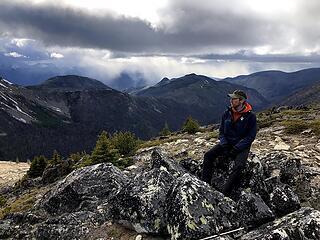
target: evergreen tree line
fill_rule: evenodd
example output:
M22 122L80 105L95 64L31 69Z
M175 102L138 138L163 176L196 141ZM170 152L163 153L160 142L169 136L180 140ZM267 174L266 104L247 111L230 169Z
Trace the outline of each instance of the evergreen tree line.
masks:
M84 152L71 154L69 158L73 163L73 169L105 162L109 162L122 169L132 164L132 157L143 141L139 139L132 132L117 132L112 135L105 131L103 131L98 137L96 144L91 154ZM29 171L27 173L27 177L34 178L41 177L46 167L54 166L59 164L64 161L58 152L54 151L52 158L48 159L43 155L34 157L31 163ZM181 131L193 134L200 130L199 123L190 116L189 116L181 127ZM172 133L167 122L166 122L159 134L161 136L167 136Z

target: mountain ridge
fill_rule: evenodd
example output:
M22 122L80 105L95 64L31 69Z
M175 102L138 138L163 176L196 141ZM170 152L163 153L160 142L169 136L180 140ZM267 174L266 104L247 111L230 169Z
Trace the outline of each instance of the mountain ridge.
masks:
M242 75L232 78L226 78L222 80L227 82L239 84L248 87L255 89L271 102L274 103L279 103L291 94L296 91L305 87L312 84L320 79L320 68L310 68L292 72L285 72L274 70L258 72L247 75Z

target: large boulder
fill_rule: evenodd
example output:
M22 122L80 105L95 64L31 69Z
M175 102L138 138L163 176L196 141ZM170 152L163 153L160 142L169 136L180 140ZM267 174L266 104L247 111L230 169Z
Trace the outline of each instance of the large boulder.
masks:
M166 227L165 208L167 204L167 195L172 183L176 180L176 178L186 171L178 165L178 163L171 159L159 149L155 149L152 153L150 163L146 168L136 170L136 173L128 184L120 190L120 192L113 198L108 201L104 208L111 208L113 219L122 224L135 230L140 233L157 233L166 234Z
M158 169L153 169L149 171L140 173L135 177L112 199L108 203L105 207L112 209L112 218L116 221L126 226L131 228L140 233L165 233L164 229L166 225L165 216L166 197L172 183L176 179L168 171L165 167L162 166Z
M221 193L211 188L208 184L189 174L184 174L175 181L168 195L167 202L167 219L168 223L167 227L172 239L197 239L216 234L220 232L235 228L239 226L239 224L235 216L236 212L236 205L234 201L226 197Z
M314 209L310 208L301 208L301 209L285 216L270 223L264 225L242 236L240 240L257 240L255 239L264 240L269 240L273 239L282 240L301 240L305 239L312 240L316 240L320 239L320 212Z
M59 214L76 211L82 203L86 201L95 202L99 202L99 200L105 200L117 194L124 185L128 182L128 178L117 168L110 163L103 163L75 170L53 187L51 191L45 195L39 205L51 214Z

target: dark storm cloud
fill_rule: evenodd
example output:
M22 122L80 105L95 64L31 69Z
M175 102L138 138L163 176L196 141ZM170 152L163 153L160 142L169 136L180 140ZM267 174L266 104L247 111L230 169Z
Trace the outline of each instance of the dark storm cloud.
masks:
M160 21L156 29L149 23L138 18L126 17L104 12L97 14L92 12L64 6L61 2L57 4L33 4L15 0L11 1L3 0L0 3L0 35L28 38L39 40L48 46L105 49L110 49L116 55L127 56L131 54L153 55L188 54L199 54L203 58L216 59L234 59L260 61L301 61L305 60L312 61L318 61L318 55L303 56L302 52L307 48L311 52L319 51L320 32L316 30L320 28L320 2L315 0L304 1L300 0L294 1L296 7L293 13L286 15L275 13L264 15L253 10L245 1L233 0L226 1L220 0L176 0L168 1L168 5L159 11ZM293 38L297 45L292 47L298 53L286 56L285 52L291 52L285 49L284 54L265 56L250 54L238 51L242 49L249 49L252 53L254 47L268 45L281 52L282 48L286 48ZM227 52L238 52L237 54L226 55ZM222 55L211 54L204 56L209 53L222 53Z
M309 63L320 63L320 55L318 54L303 55L293 54L268 54L260 55L252 53L245 51L240 51L234 54L217 54L195 55L191 56L194 57L201 59L208 60L231 60L229 61L238 60L242 61L263 62L269 62L302 63L302 62Z
M26 3L14 1L1 1L0 6L1 10L0 19L0 32L9 32L12 36L33 38L41 40L46 44L51 45L79 47L100 48L105 48L125 51L142 50L145 44L151 43L156 41L156 34L149 24L138 19L132 18L117 17L110 15L100 16L92 15L82 11L55 5L34 5Z
M161 11L161 22L158 28L154 29L149 23L140 19L116 16L109 13L95 15L91 12L56 5L32 4L19 1L9 1L5 0L0 2L1 11L0 18L0 33L8 32L12 35L19 37L26 37L38 39L49 45L97 48L128 52L186 52L205 51L211 47L247 47L266 43L275 37L279 40L279 29L275 26L271 28L265 19L259 17L239 5L234 11L229 5L223 4L219 0L211 1L204 1L200 4L190 1L170 1L170 5Z

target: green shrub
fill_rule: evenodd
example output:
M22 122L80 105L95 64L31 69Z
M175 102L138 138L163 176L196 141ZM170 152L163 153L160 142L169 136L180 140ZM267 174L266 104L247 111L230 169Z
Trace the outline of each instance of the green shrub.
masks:
M107 132L103 131L99 136L95 147L91 155L92 164L95 164L105 162L111 162L112 164L117 165L117 160L119 159L119 155L118 151L113 144Z
M133 165L134 163L133 158L131 157L126 157L124 158L120 158L117 162L117 167L121 169L122 170L129 166Z
M167 122L165 122L165 126L164 127L160 132L160 136L167 136L171 134L171 132Z
M5 218L8 214L13 213L21 212L25 212L32 208L34 205L37 199L37 195L42 194L46 191L45 188L41 189L35 188L36 189L32 189L26 193L22 193L24 194L18 196L13 202L9 202L9 200L6 204L6 207L0 209L0 219L1 219Z
M285 120L287 121L283 121L282 124L285 128L285 132L289 134L298 134L305 130L309 128L309 124L305 121L301 120Z
M219 131L215 130L214 130L210 132L209 132L208 136L204 139L209 140L213 138L218 138L219 135Z
M126 156L132 154L136 151L138 144L138 140L134 134L130 132L121 132L121 131L118 133L114 133L111 139L111 141L112 145L116 148L121 155L125 155Z
M320 120L315 120L311 122L310 126L312 130L316 135L320 135Z
M7 200L4 196L0 195L0 207L6 206L5 205L7 201Z
M190 116L189 116L185 122L182 127L182 131L186 132L190 134L193 134L199 131L200 131L200 127L197 121L195 120Z
M36 156L31 162L30 168L27 173L28 177L33 178L41 177L45 168L46 168L48 162L46 158L45 157L41 155L42 156Z

